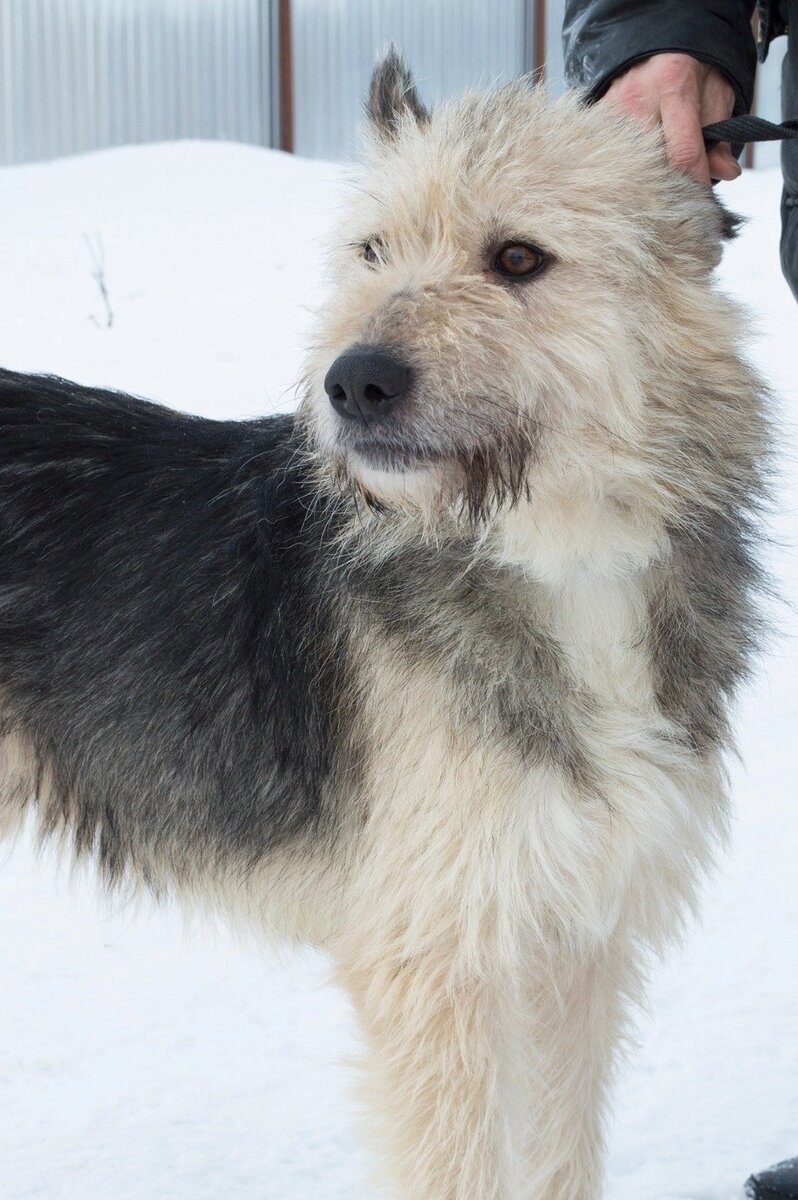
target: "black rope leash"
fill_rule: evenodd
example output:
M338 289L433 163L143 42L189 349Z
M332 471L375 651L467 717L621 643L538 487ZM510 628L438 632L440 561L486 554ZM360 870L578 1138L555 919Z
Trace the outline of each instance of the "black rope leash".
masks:
M762 118L749 115L741 115L711 124L703 128L702 132L705 144L708 149L721 142L728 142L734 145L749 143L777 141L798 138L798 119L790 119L779 124L768 121Z

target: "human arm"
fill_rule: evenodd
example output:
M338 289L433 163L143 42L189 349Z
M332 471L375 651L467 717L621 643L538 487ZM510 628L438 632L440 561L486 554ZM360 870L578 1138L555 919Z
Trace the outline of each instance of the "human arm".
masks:
M567 0L563 30L566 78L570 84L585 89L590 100L605 98L626 113L663 125L669 155L676 166L708 184L710 177L733 178L739 173L728 145L715 148L707 157L701 136L701 126L751 109L757 53L751 28L753 0L590 0Z

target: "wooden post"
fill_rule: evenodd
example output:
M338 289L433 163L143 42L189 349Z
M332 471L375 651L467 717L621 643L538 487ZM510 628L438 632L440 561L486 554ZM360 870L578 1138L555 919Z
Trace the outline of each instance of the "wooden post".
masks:
M294 147L293 74L291 15L291 0L278 0L278 53L277 57L279 74L279 145L281 149L292 152Z
M536 82L541 82L545 75L546 51L546 0L534 0L533 4L532 25L533 53L532 64L533 74Z

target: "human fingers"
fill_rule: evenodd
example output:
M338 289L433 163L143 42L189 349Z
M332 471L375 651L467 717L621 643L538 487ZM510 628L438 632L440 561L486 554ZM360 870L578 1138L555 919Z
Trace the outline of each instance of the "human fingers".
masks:
M703 137L700 110L695 98L675 92L661 96L660 102L661 118L666 150L669 160L675 168L708 185L712 182L711 170Z

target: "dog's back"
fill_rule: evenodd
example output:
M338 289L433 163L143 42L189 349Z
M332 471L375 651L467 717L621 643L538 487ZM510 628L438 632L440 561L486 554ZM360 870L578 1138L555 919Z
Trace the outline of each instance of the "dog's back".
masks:
M345 670L332 605L323 587L322 541L333 537L337 514L311 490L291 417L244 423L203 421L125 396L47 378L1 372L0 391L0 688L6 759L16 764L3 786L6 815L34 797L42 831L68 830L78 851L95 851L110 880L131 869L158 887L164 875L189 880L220 865L244 872L269 849L312 831L319 838L331 820L336 703Z

